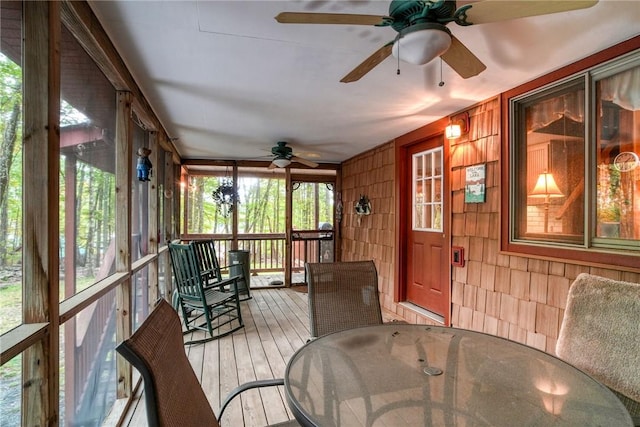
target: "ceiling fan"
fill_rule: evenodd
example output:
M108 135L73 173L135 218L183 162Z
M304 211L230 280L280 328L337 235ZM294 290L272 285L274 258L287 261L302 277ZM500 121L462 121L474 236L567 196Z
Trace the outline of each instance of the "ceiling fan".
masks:
M271 152L274 157L270 165L269 164L269 169L277 168L283 168L289 166L292 162L296 162L314 169L318 164L314 162L294 155L292 148L288 146L286 141L278 141L276 146L271 148Z
M371 25L382 27L390 26L398 33L394 40L390 41L375 52L343 78L341 82L347 83L357 81L392 54L400 60L418 65L426 64L438 56L464 79L471 78L487 68L462 42L455 37L446 25L452 22L464 26L495 22L531 16L550 14L591 7L599 0L578 0L570 1L548 0L544 1L532 0L487 0L469 3L457 8L456 1L448 0L392 0L389 7L389 16L349 14L292 12L282 12L274 18L280 23L301 24Z

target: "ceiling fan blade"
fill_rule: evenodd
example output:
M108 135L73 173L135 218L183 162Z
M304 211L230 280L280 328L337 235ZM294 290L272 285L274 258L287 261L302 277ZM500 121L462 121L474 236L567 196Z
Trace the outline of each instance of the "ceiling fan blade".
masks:
M339 81L346 83L357 81L388 57L391 55L393 43L389 43L378 50L364 61L360 64L348 74Z
M466 79L477 75L486 69L486 65L481 62L459 39L452 35L451 37L452 41L451 45L445 53L441 55L442 60L446 63L457 73L463 78Z
M317 13L291 12L282 12L275 17L276 21L280 23L297 24L327 24L350 25L381 25L390 19L389 17L374 15L350 14Z
M599 0L579 0L567 1L549 0L545 1L529 0L484 0L484 1L473 3L471 7L466 12L468 22L474 24L479 24L495 22L520 18L525 17L549 14L587 8L594 6Z
M318 167L318 163L302 158L294 156L291 159L292 162L296 162L312 168Z

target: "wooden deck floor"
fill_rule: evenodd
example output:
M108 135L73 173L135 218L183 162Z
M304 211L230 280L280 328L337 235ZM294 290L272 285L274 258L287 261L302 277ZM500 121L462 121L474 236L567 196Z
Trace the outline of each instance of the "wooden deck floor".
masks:
M309 337L307 294L286 288L251 290L252 299L242 302L242 313L245 327L229 336L204 344L187 346L185 349L213 409L217 413L221 403L230 390L240 384L257 379L282 378L288 361L295 351L303 345ZM271 387L245 392L226 409L222 422L222 426L264 426L293 418L286 404L283 387ZM140 395L128 415L124 426L147 426L144 401Z

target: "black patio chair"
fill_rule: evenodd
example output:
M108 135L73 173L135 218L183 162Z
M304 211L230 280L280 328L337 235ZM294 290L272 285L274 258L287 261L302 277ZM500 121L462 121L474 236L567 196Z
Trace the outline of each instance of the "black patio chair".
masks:
M200 268L193 244L186 244L168 243L169 250L176 288L176 303L181 309L185 328L184 335L198 330L208 332L209 337L190 341L185 344L193 344L206 342L230 334L243 327L239 296L236 277L214 283L206 283Z

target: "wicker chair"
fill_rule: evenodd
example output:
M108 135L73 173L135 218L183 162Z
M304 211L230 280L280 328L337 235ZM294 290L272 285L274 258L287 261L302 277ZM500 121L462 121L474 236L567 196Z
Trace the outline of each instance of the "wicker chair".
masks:
M225 409L234 397L246 390L262 387L284 385L283 379L274 379L254 381L239 386L231 392L223 403L217 418L214 413L185 353L180 321L174 309L165 300L160 300L149 316L132 336L117 346L116 350L139 371L144 381L147 422L149 426L187 427L192 426L218 426ZM276 425L281 426L298 426L297 422L291 420Z
M566 307L556 348L556 353L559 357L586 372L611 389L628 409L636 426L640 425L640 284L618 281L583 273L576 278L570 288Z
M306 269L308 284L308 292L310 327L312 339L331 333L343 330L362 326L382 324L383 320L379 299L377 272L373 261L354 261L352 262L317 263L306 263Z
M169 250L176 286L176 303L180 306L184 323L186 329L185 334L200 330L208 333L208 337L187 342L187 344L203 343L229 334L243 327L240 305L240 300L235 277L214 283L206 283L200 268L196 253L192 244L186 244L168 243Z

